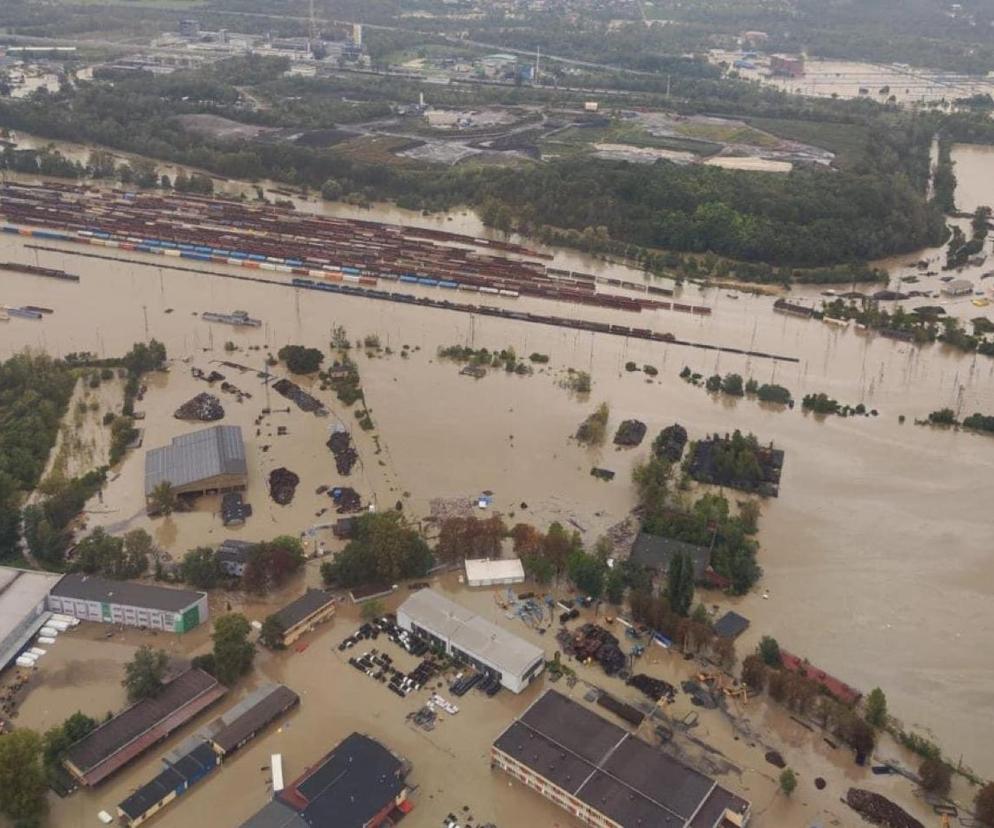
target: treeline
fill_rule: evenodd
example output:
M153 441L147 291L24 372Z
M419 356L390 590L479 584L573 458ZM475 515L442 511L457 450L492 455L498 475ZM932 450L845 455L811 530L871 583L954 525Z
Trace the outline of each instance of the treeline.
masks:
M994 434L994 415L985 415L979 412L969 415L961 421L957 418L954 411L948 407L930 413L927 422L934 425L955 426L961 426L967 429L983 433Z

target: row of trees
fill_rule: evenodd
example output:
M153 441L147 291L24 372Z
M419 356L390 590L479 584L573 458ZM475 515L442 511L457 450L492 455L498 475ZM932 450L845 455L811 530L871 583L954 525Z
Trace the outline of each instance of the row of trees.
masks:
M239 585L243 590L256 594L264 594L283 585L303 565L305 558L303 547L299 539L288 535L281 535L269 541L257 543L251 549ZM183 581L199 589L211 589L229 582L233 579L221 568L215 549L204 546L188 551L180 562L179 575Z

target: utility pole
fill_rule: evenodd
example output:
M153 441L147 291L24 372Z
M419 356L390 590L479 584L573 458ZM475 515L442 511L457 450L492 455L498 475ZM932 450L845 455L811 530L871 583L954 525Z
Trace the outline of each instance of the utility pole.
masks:
M536 50L536 59L533 83L537 85L539 83L540 65L540 46L538 46Z

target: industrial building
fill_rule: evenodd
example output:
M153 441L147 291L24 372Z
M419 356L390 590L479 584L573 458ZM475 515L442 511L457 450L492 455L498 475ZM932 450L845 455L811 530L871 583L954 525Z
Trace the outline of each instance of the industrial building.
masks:
M167 481L176 496L195 496L204 494L243 490L247 484L247 466L241 428L236 426L214 426L173 438L169 446L148 450L145 460L145 494L148 501L159 484Z
M407 797L406 777L410 766L380 743L360 733L352 733L303 775L276 795L272 801L243 824L240 828L310 828L314 826L333 826L337 828L373 828L392 823L391 815L407 814L413 808Z
M303 595L274 614L283 631L282 642L284 646L289 646L302 635L333 616L336 610L335 601L331 595L319 589L309 589Z
M173 761L168 757L163 759L164 768L157 776L134 792L117 806L117 812L122 824L133 828L148 820L216 768L220 759L209 744L201 742Z
M580 704L553 690L548 690L495 740L490 757L494 765L575 816L582 823L600 828L634 828L638 826L669 826L673 828L741 828L749 823L752 804L722 787L712 779L664 753Z
M770 70L773 75L797 78L804 76L805 66L803 57L788 56L782 55L772 55L770 58Z
M522 563L519 558L511 559L465 559L465 565L466 583L472 587L515 584L525 581L525 575Z
M47 609L47 600L49 593L59 582L61 575L9 567L0 567L0 671L10 665L28 645L33 637L44 625L50 615Z
M189 669L168 682L157 696L139 701L99 726L68 749L64 761L65 767L81 785L93 787L167 737L226 694L227 689L212 676L200 669Z
M216 550L216 559L221 570L228 576L239 577L243 575L252 551L257 544L246 541L234 539L226 539Z
M266 727L300 702L299 696L284 685L267 684L250 693L244 700L213 722L205 729L204 734L216 753L225 759L253 738Z
M633 543L629 559L634 563L652 570L660 576L666 575L672 560L676 555L681 554L689 556L693 564L695 580L699 582L703 580L710 561L711 554L708 548L666 537L645 532L640 532Z
M415 592L402 603L396 612L399 626L408 631L422 635L442 645L448 653L471 663L481 670L498 674L504 687L516 693L522 692L544 668L545 655L542 649L488 621L431 589L423 589Z
M62 577L49 594L47 600L48 609L87 621L119 624L182 633L190 630L207 620L209 612L206 593L124 581L116 581L80 573L71 573Z
M941 288L941 292L946 295L953 297L972 294L974 288L973 283L965 279L953 279L947 283Z

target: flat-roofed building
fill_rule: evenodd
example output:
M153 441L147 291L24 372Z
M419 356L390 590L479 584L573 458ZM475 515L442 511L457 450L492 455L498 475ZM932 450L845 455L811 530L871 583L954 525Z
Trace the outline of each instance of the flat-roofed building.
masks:
M282 642L284 646L289 646L303 634L332 617L336 610L335 598L322 590L309 588L304 594L274 614L282 630Z
M117 806L118 817L123 824L132 828L142 824L160 811L217 767L219 758L209 744L201 742L190 750L185 752L174 761L168 758L163 759L163 770L149 782L139 788Z
M157 486L168 481L173 494L192 496L243 490L247 484L247 467L241 427L219 425L175 437L168 446L148 450L145 460L145 496L151 507L151 497Z
M267 684L250 693L244 700L206 727L205 736L218 754L226 758L253 738L275 720L301 702L299 696L284 685Z
M225 695L227 689L212 676L200 669L189 669L168 682L157 696L141 700L100 725L66 751L64 762L66 768L79 783L85 786L96 785L156 744L167 737Z
M525 689L544 667L545 655L542 649L465 608L432 589L422 589L414 593L401 604L397 612L397 622L402 628L429 638L442 645L448 653L470 662L480 669L498 674L504 687L516 693Z
M464 563L466 576L466 583L472 587L499 585L508 585L523 582L526 578L521 560L517 558L509 559L466 559Z
M82 620L142 627L180 633L187 632L207 620L209 613L206 593L126 581L117 581L79 573L71 573L62 577L48 595L47 604L50 611L73 616Z
M577 702L549 689L497 738L490 753L493 764L571 813L583 824L603 828L631 828L657 826L672 828L741 828L749 823L752 804L717 784L713 779L669 756Z
M0 567L0 670L4 669L18 657L50 616L47 606L47 599L50 592L58 583L61 575L9 567Z

